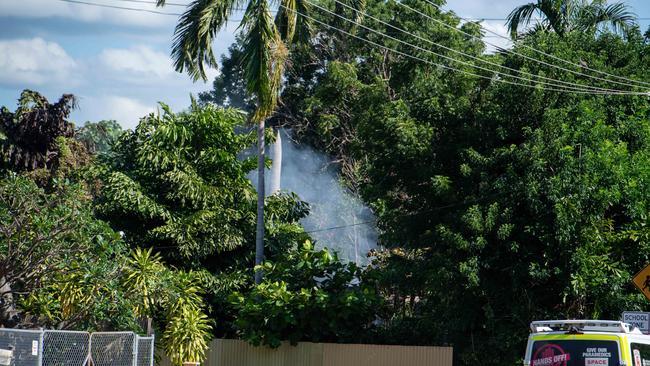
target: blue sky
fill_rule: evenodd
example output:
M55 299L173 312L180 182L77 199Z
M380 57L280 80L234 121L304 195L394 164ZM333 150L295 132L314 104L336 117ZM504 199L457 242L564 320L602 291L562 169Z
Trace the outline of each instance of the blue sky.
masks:
M215 70L210 71L208 83L193 82L185 75L174 72L169 57L170 46L177 17L173 16L103 8L52 0L0 0L0 104L13 110L21 90L28 88L40 91L53 101L64 93L73 93L79 97L79 108L73 112L72 120L79 125L88 120L116 119L126 128L132 128L142 116L156 109L157 101L164 101L177 111L189 105L189 95L209 89L213 78L219 73ZM449 0L446 7L467 18L504 18L515 6L528 2L520 0ZM217 54L222 54L233 41L237 24L233 22L219 36L213 47ZM650 0L631 0L627 2L639 17L650 18ZM85 0L94 3L149 9L155 9L152 5L131 3L118 0ZM505 35L505 28L502 21L485 21L484 26ZM159 11L173 13L182 12L183 7L169 6ZM646 29L650 22L642 21L642 29ZM188 3L190 0L175 0L174 3ZM499 39L490 38L491 43Z

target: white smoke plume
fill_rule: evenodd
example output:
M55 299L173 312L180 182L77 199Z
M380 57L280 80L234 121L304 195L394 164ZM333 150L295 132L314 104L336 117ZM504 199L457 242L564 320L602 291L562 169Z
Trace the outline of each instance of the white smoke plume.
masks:
M374 223L375 217L371 210L357 197L340 184L338 173L335 165L331 163L327 156L309 147L297 145L291 138L288 131L283 131L282 146L282 157L281 190L295 193L304 201L310 203L310 215L302 220L302 224L306 231L315 239L317 248L327 248L332 251L338 253L340 259L345 262L351 261L361 265L368 264L367 252L377 247L378 233ZM266 170L266 191L270 193L270 170ZM256 184L256 174L250 174L249 178Z

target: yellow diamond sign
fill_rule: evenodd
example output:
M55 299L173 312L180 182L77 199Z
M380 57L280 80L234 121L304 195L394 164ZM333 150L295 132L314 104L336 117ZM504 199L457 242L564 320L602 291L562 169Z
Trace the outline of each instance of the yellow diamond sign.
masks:
M633 281L637 288L645 295L648 300L650 300L650 265L648 265L633 277Z

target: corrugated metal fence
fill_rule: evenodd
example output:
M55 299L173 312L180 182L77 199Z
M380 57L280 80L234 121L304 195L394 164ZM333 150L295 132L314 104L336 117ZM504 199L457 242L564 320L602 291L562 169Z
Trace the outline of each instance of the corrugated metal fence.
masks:
M453 347L427 347L345 344L309 343L299 343L296 347L285 343L277 349L270 349L266 347L254 347L243 341L238 340L216 339L212 343L204 366L392 366L396 365L405 366L452 366ZM161 357L160 366L172 366L167 357Z

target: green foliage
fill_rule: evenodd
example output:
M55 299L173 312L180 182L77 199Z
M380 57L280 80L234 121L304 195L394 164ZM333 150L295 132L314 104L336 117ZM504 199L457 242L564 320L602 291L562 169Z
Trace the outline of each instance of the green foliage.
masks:
M255 166L252 160L237 160L237 154L255 142L251 134L236 134L233 128L243 122L243 114L234 110L224 110L208 106L202 109L195 105L189 113L173 114L165 105L161 116L150 115L144 118L134 131L125 132L114 147L114 155L104 176L104 185L98 208L99 212L119 229L125 232L125 238L132 244L176 249L164 251L168 259L195 262L220 252L231 251L244 245L244 230L253 222L250 213L254 191L245 176L246 172Z
M231 296L231 301L236 310L236 324L239 336L255 345L280 346L281 342L287 340L294 344L299 341L326 342L348 342L361 340L371 328L381 301L370 284L361 280L361 269L352 264L342 265L336 256L332 256L327 250L316 251L308 240L302 246L289 250L284 258L275 262L266 261L259 268L264 271L264 281L247 294L235 293Z
M0 148L1 160L0 169L5 171L24 172L32 172L37 176L47 176L54 170L65 164L77 166L83 165L88 159L85 149L70 141L66 143L68 151L67 157L61 156L64 152L61 148L64 141L74 137L74 125L66 120L76 102L74 96L70 94L64 94L56 104L50 104L47 99L38 93L30 90L24 90L21 94L16 111L11 113L6 107L0 108Z
M115 143L123 131L118 122L114 120L104 120L97 122L86 122L83 127L76 130L75 134L75 138L83 144L90 153L97 154L106 154L111 150L111 146Z
M243 80L243 69L240 60L242 56L241 42L239 41L230 46L228 50L230 57L222 56L220 64L220 72L213 82L213 89L209 91L199 93L199 100L202 104L211 103L224 107L230 107L252 112L255 107L255 102L254 97L249 96L245 87L240 81Z
M91 202L80 184L61 184L52 192L46 192L28 178L11 175L0 181L0 229L2 236L0 243L0 278L3 298L0 321L5 326L48 326L66 329L102 329L114 327L134 328L134 321L126 299L118 291L121 260L125 247L117 234L106 224L94 218L91 207Z
M165 105L161 116L151 115L143 118L135 130L125 132L114 146L111 158L100 171L103 184L96 209L115 229L124 232L124 240L134 248L139 247L151 248L174 267L192 274L206 292L201 297L209 306L209 316L219 324L214 330L217 335L234 335L234 315L227 298L233 290L246 292L250 288L254 264L255 192L245 174L256 167L256 162L247 156L246 149L255 143L254 134L247 132L236 132L244 122L244 115L236 110L193 104L189 112L174 114ZM265 244L268 258L273 259L284 255L287 248L305 240L307 236L298 221L308 213L308 206L294 195L281 194L268 197L265 207L265 222L267 233ZM141 283L142 293L160 293L163 287L174 286L172 282L154 282L153 284ZM149 261L160 259L147 257L144 253L137 258L145 262L133 268L146 268ZM139 303L144 311L152 306L145 301Z
M202 295L204 291L201 281L201 276L194 272L171 270L165 266L158 254L152 254L152 249L144 250L136 248L132 253L125 268L123 282L131 296L135 298L134 309L139 316L160 317L159 323L162 328L162 341L164 349L174 365L181 365L184 361L199 362L204 360L212 334L212 322L205 313L206 306Z
M540 30L552 30L561 36L571 31L586 32L592 33L599 28L610 26L616 32L624 33L636 24L636 16L630 12L624 3L607 4L606 1L596 0L587 1L571 0L537 0L537 2L522 5L514 9L507 18L507 25L514 39L518 36L518 31L522 25L528 26L532 18L539 13L543 19L532 28L532 32Z
M644 97L581 95L497 83L450 72L388 52L325 29L317 29L311 49L292 48L292 65L282 97L284 103L274 122L290 125L299 138L335 156L349 185L359 191L378 216L382 243L391 250L379 253L364 279L374 282L388 305L380 312L381 326L372 332L372 342L408 344L454 344L458 364L490 363L513 364L520 361L530 320L549 318L618 318L623 309L643 309L645 299L630 283L630 276L648 262L647 189L649 148L648 103ZM567 60L585 60L591 68L637 80L648 79L648 44L637 29L628 29L624 39L607 32L532 33L521 42ZM367 11L385 21L451 47L525 72L582 84L588 81L572 73L539 65L512 54L483 55L484 46L437 24L393 8L391 3L368 2ZM299 306L302 297L272 280L259 296L289 301L287 307ZM441 60L363 31L342 27L379 43L437 63ZM458 18L417 1L406 3L457 27ZM515 51L534 58L539 56L520 44ZM239 299L255 315L255 302L244 299ZM384 26L367 20L368 25L385 32ZM590 86L611 87L608 83L590 81ZM466 24L463 29L476 33L476 25ZM270 300L266 312L274 311ZM253 336L264 343L261 333ZM322 15L327 23L335 20Z

